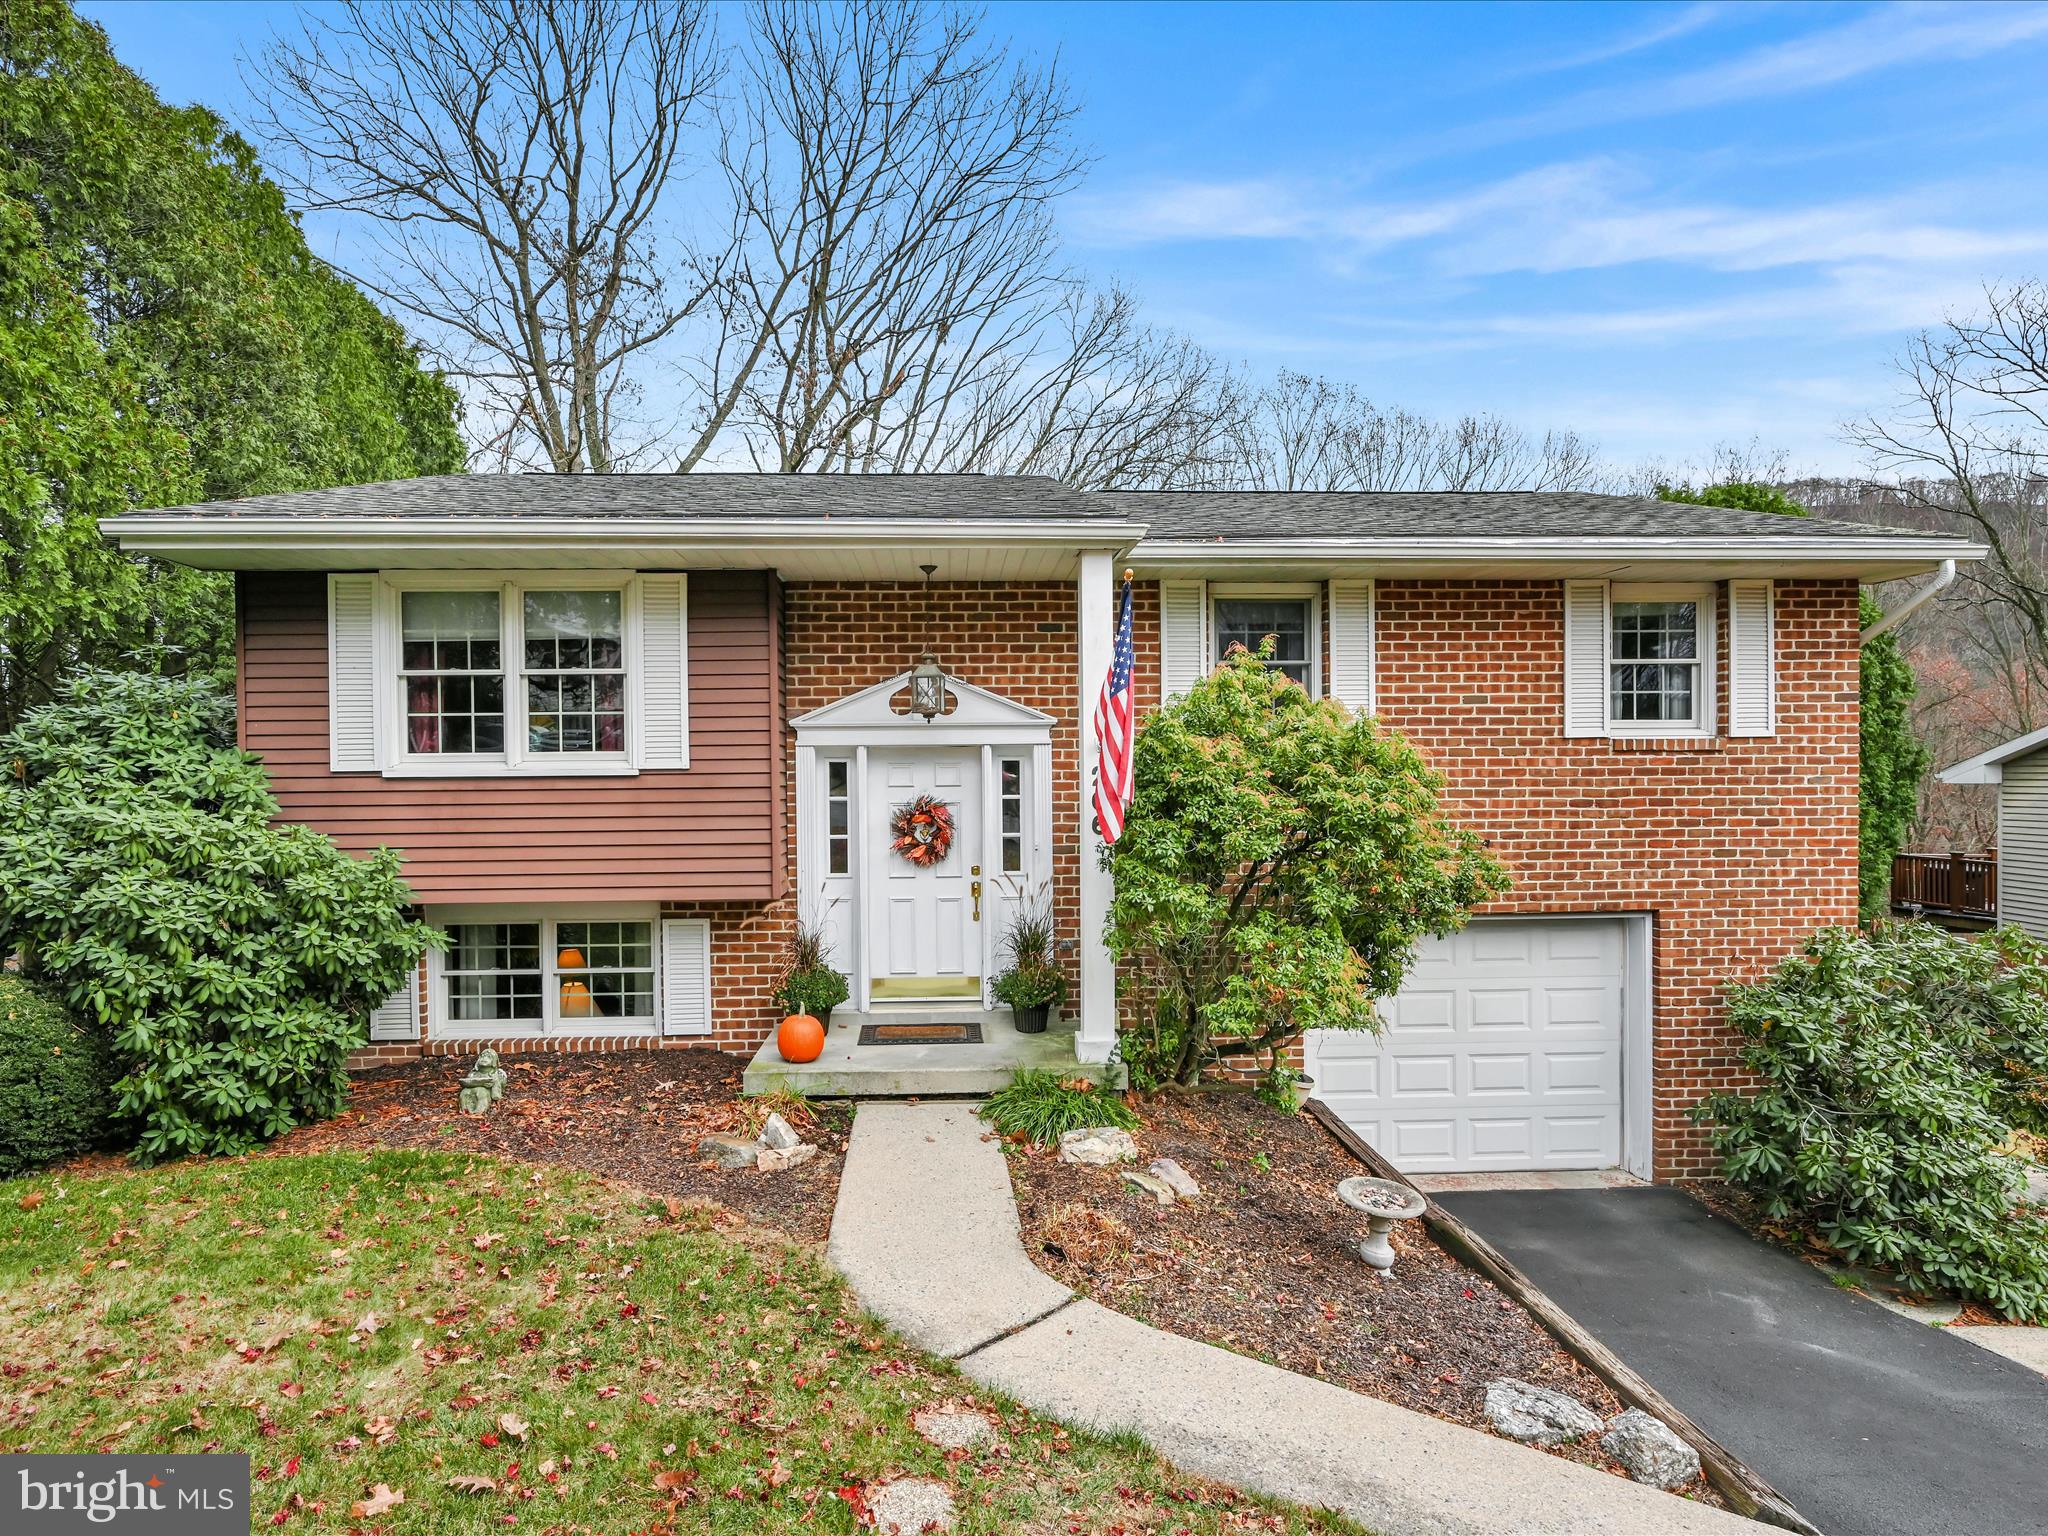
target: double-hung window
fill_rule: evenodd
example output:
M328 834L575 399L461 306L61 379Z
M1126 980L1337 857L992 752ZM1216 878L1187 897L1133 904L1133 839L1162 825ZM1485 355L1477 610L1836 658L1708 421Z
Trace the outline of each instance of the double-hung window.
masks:
M379 772L388 776L623 775L690 768L688 573L674 570L507 573L393 570L328 575L327 705L330 767L337 772Z
M1212 666L1240 647L1256 654L1270 637L1273 647L1268 663L1313 694L1319 691L1321 639L1318 601L1311 591L1212 587L1211 631L1213 638Z
M1613 585L1608 606L1607 709L1611 734L1661 736L1711 734L1713 727L1712 661L1714 648L1715 593L1713 587Z
M592 1024L652 1027L656 1018L655 926L652 919L559 920L538 917L509 921L453 921L443 924L450 944L439 960L441 1018L457 1031L510 1033L587 1030Z

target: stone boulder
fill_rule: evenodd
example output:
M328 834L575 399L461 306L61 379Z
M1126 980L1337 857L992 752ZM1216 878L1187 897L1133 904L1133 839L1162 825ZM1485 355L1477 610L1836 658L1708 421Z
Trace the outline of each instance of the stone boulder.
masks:
M814 1145L801 1143L788 1149L763 1148L755 1159L758 1171L767 1172L781 1171L805 1161L816 1154L817 1149Z
M1603 1450L1621 1464L1634 1480L1663 1489L1677 1488L1699 1476L1702 1467L1697 1452L1661 1421L1639 1409L1630 1409L1610 1420L1599 1442Z
M763 1125L759 1139L768 1149L785 1152L792 1150L801 1144L801 1138L779 1113L770 1113Z
M1136 1161L1139 1151L1129 1133L1119 1128L1105 1126L1080 1128L1061 1133L1058 1156L1062 1161L1095 1166L1105 1166Z
M1487 1383L1483 1408L1497 1432L1528 1444L1548 1447L1575 1440L1601 1429L1601 1419L1578 1401L1559 1391L1504 1377Z
M1175 1200L1175 1194L1171 1186L1164 1180L1151 1173L1133 1168L1123 1168L1120 1176L1124 1182L1162 1206L1172 1205Z
M714 1159L720 1169L729 1171L754 1165L763 1148L756 1139L725 1135L710 1135L699 1139L697 1151Z
M1178 1198L1187 1199L1199 1198L1201 1191L1199 1184L1176 1160L1168 1158L1158 1158L1149 1165L1148 1173L1165 1183Z

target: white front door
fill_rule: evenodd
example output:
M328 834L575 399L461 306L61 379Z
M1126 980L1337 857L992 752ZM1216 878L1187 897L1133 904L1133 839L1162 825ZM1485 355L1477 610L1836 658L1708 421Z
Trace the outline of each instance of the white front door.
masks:
M982 845L980 749L870 750L866 801L867 847L876 851L867 893L867 932L871 999L876 1002L963 1000L979 1002L982 996ZM951 820L951 840L943 856L921 863L895 849L897 816L925 796L939 803Z
M1602 918L1504 918L1478 920L1448 939L1423 941L1400 992L1382 1003L1383 1032L1318 1031L1304 1041L1317 1096L1405 1173L1606 1168L1622 1161L1623 1004L1627 949L1625 922Z

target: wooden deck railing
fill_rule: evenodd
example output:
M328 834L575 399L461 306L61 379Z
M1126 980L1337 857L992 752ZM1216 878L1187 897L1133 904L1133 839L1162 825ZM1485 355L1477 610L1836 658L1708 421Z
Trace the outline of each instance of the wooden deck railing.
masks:
M1995 857L1986 855L1902 853L1894 857L1891 882L1891 904L1896 909L1964 917L1994 918L1997 910L1997 863Z

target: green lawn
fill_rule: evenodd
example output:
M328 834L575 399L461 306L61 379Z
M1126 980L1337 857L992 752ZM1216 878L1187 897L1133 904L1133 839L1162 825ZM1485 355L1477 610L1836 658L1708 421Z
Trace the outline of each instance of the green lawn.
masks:
M1344 1521L1267 1506L1179 1475L1138 1444L1066 1431L985 1394L975 1399L1003 1416L995 1442L952 1460L910 1428L919 1405L977 1395L948 1365L922 1357L864 1316L811 1253L711 1209L666 1205L575 1175L458 1155L387 1152L268 1157L0 1183L0 1451L251 1451L257 1472L253 1517L291 1529L456 1532L853 1531L854 1509L837 1491L905 1472L945 1479L961 1508L961 1530L996 1532L1350 1531ZM381 1483L405 1499L373 1518L350 1514Z

